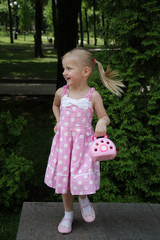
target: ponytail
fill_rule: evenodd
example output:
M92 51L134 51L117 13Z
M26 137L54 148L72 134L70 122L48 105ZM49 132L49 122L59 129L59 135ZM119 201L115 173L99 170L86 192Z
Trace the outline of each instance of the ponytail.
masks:
M98 66L99 76L104 86L109 89L112 93L118 96L121 96L121 93L125 92L121 89L125 87L125 86L122 82L122 80L118 79L119 75L118 72L114 71L111 71L110 67L108 64L107 68L106 72L105 72L101 63L95 59L94 62L98 64Z

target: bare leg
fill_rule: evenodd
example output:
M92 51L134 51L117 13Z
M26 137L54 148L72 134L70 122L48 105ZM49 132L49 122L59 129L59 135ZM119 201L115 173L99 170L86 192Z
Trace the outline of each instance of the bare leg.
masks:
M73 203L74 197L70 192L70 190L68 190L67 194L62 194L63 203L65 211L69 212L73 210Z

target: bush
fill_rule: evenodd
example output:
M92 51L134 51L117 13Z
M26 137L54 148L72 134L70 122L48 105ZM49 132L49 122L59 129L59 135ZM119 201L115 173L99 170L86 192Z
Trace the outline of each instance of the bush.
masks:
M1 190L0 199L0 205L9 208L17 206L25 199L27 198L28 193L27 184L29 180L33 174L32 162L21 156L22 150L23 152L23 147L18 140L22 132L24 126L26 122L23 116L19 116L16 118L14 120L9 111L7 112L2 112L0 115L0 148L1 146L0 155L0 164L1 168L0 177L0 192Z
M108 9L105 13L106 19L109 19L108 24L108 30L106 34L107 50L97 54L96 58L103 63L109 63L113 69L118 70L126 86L125 93L119 98L110 93L100 84L97 78L94 84L102 96L106 110L111 120L111 124L108 128L109 137L115 142L118 152L118 154L115 160L101 163L101 189L95 196L95 200L100 201L129 202L149 202L158 203L160 200L160 191L159 187L160 177L160 164L159 160L160 152L160 114L159 110L160 100L160 71L159 67L160 61L160 27L158 23L160 19L158 12L160 9L158 1L136 1L128 2L119 0L112 2L108 1L103 4L103 10ZM111 41L115 43L110 45Z

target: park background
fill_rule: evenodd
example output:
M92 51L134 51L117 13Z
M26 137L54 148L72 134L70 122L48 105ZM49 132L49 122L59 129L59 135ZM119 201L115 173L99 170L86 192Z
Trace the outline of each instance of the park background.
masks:
M62 74L61 57L64 53L76 46L82 46L92 51L95 58L103 63L105 69L109 63L112 69L117 70L126 87L121 97L117 97L104 88L99 79L96 68L88 85L95 87L100 93L104 101L104 105L111 120L111 124L108 128L108 135L115 143L118 150L118 154L115 160L101 163L101 187L97 194L91 197L93 201L98 202L154 203L160 202L160 119L160 14L160 4L158 0L127 1L123 0L92 0L88 1L60 0L32 0L26 1L22 0L12 1L0 0L0 81L4 82L10 79L14 82L37 80L52 81L59 87L65 84ZM52 96L0 96L0 164L1 168L0 175L0 204L1 208L0 219L0 233L3 239L15 239L22 205L24 201L61 201L61 197L54 194L53 190L44 185L43 181L52 139L54 135L53 131L55 119L52 113L52 103L54 96L54 92ZM94 115L93 126L95 126L97 119Z

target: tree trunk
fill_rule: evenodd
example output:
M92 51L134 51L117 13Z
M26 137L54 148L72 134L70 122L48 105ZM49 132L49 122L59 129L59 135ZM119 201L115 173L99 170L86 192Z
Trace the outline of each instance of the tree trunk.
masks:
M54 48L57 49L57 18L56 9L56 5L55 0L52 0L52 17L53 21L54 35Z
M13 39L12 26L12 15L11 11L10 0L8 0L8 5L9 15L9 19L10 33L10 43L14 43Z
M90 44L89 35L88 22L87 9L86 7L85 9L85 13L86 25L87 39L88 46Z
M70 50L76 47L77 42L78 24L77 22L78 14L81 4L81 0L57 0L58 14L58 19L57 46L58 59L57 74L57 88L61 87L66 83L65 80L62 75L63 70L62 63L61 59L64 54Z
M94 23L94 43L95 47L97 44L96 31L96 16L95 12L96 6L96 0L93 0L93 9Z
M84 41L83 36L83 28L82 15L82 11L80 6L79 16L80 20L80 33L81 41L80 46L83 47L83 39Z
M35 27L36 31L35 36L35 57L41 57L39 58L43 57L42 48L41 32L42 28L42 4L41 0L35 0Z

